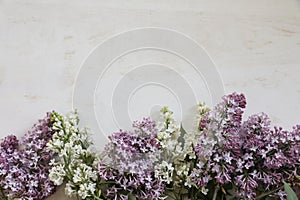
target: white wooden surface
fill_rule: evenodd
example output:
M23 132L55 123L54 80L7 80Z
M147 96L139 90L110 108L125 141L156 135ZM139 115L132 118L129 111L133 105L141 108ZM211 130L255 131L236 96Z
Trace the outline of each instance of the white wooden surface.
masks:
M71 1L63 0L42 1L0 0L0 112L0 136L3 137L11 132L22 136L38 118L43 117L45 112L54 109L64 113L72 109L72 91L76 76L82 63L94 47L112 35L138 27L161 27L176 30L189 36L202 45L209 53L219 70L223 80L226 93L234 91L244 92L248 99L248 106L247 115L258 112L263 111L270 115L274 123L288 128L300 121L300 0L253 0L243 1L225 0L221 1L209 0L196 0L192 1L172 0L152 1L148 0L122 1L105 1L93 0L85 1L75 0ZM55 195L50 199L65 199L62 191Z

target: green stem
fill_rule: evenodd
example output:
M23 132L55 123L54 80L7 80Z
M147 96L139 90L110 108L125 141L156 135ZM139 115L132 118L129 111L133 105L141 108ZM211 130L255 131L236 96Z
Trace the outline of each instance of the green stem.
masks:
M169 197L175 200L177 200L176 197L174 197L171 195L166 196ZM175 194L174 193L174 195L175 195Z
M170 191L174 191L174 188L172 188L166 187L166 190Z
M63 156L63 161L64 159L65 166L67 170L67 177L69 180L73 180L72 179L74 175L73 171L71 170L69 164L68 160L71 160L65 156Z
M217 185L214 191L213 198L212 200L216 200L218 191L219 191L219 185Z
M99 183L100 185L105 184L113 184L117 182L114 181L104 181Z
M0 189L1 195L4 200L8 200L8 199L5 195L3 190L1 186Z
M283 186L280 187L266 193L264 193L257 197L256 200L262 199L262 198L274 193L274 192L278 192L277 191L282 189L285 187Z
M102 199L97 196L93 194L93 198L97 200L104 200Z

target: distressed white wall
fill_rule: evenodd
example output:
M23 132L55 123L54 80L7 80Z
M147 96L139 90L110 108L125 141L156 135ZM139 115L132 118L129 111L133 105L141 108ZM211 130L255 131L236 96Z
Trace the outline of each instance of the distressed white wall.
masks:
M69 1L65 0L37 1L0 0L0 129L0 136L3 137L9 133L23 135L30 126L47 111L54 109L64 113L72 109L72 91L76 76L83 61L94 47L112 35L131 29L139 27L162 27L175 30L190 36L207 50L219 70L223 80L226 93L233 91L244 92L248 99L247 115L253 113L263 111L269 114L275 124L282 125L287 128L300 122L300 0L254 0L242 1L226 0L220 1L208 0L204 1L200 0L187 1L177 0L164 0L157 2L145 0L125 1L102 1L97 0L81 1L77 0ZM63 199L60 193L51 199Z

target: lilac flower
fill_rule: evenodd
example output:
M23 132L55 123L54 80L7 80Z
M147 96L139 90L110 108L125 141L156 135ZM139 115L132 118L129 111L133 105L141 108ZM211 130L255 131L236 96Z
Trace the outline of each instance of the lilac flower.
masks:
M254 199L258 194L262 195L266 192L274 190L282 186L283 181L287 181L299 172L300 132L300 126L295 126L292 131L286 131L279 127L270 128L270 118L264 113L250 116L245 122L242 122L242 114L246 104L246 100L243 94L238 94L234 93L223 97L223 101L219 104L208 114L206 114L206 119L201 121L199 130L201 133L197 144L194 149L197 156L198 162L197 167L193 169L190 178L195 185L200 188L205 188L215 182L215 193L221 195L225 196L225 193L219 192L217 188L228 188L234 191L234 195L239 198L250 199ZM207 175L211 175L209 179L204 179Z
M223 97L221 102L212 109L207 108L204 104L199 104L199 115L197 119L196 131L187 132L172 117L173 112L166 107L162 108L162 122L157 124L149 118L134 122L132 131L120 130L109 137L109 143L105 146L101 159L95 151L87 129L81 130L79 126L79 119L75 111L65 117L55 112L49 113L41 120L19 141L15 135L9 135L0 141L0 199L35 200L44 199L52 194L56 186L66 182L65 193L70 196L76 196L80 199L116 199L126 200L135 199L144 200L172 198L177 199L191 198L196 199L252 199L277 198L284 199L287 195L283 190L283 182L287 182L292 186L299 185L300 177L300 125L294 126L292 130L288 131L280 127L271 127L271 121L265 113L256 114L243 121L243 113L246 106L246 97L242 94L233 93Z
M294 152L300 152L300 141L298 137L300 132L300 130L297 125L292 132L286 131L279 127L270 128L270 121L266 114L262 114L250 116L248 120L244 122L242 130L241 139L243 141L242 148L244 154L251 153L253 156L252 161L254 167L247 168L248 174L255 170L260 175L253 178L259 184L268 189L273 189L280 186L284 180L288 180L299 168L295 165L299 162L299 153L297 156Z
M39 120L37 124L25 135L20 144L17 138L13 135L8 136L1 141L0 146L0 158L1 162L0 167L0 195L2 199L13 199L21 197L21 199L28 199L39 200L44 199L54 193L55 187L48 177L49 171L49 165L51 154L46 151L45 147L47 142L51 139L53 132L51 128L52 124L50 120L50 113L47 113L47 116L43 119Z
M67 117L55 112L51 114L51 120L53 123L54 134L52 140L47 143L47 151L55 153L51 161L51 168L49 171L49 178L53 181L55 185L60 185L64 182L66 183L65 192L68 196L77 196L78 199L100 199L101 195L101 191L98 181L97 171L98 157L94 150L90 134L87 129L81 130L79 126L79 118L76 111L69 113Z
M120 130L109 137L110 141L106 146L102 156L106 157L106 162L100 162L98 168L98 172L101 178L106 181L103 183L108 183L107 190L103 190L107 199L127 199L132 195L138 199L157 199L161 197L164 191L164 186L159 179L156 179L154 175L154 164L152 159L155 155L159 147L159 143L157 139L157 132L155 123L148 118L145 118L141 121L135 121L133 124L134 129L132 132Z

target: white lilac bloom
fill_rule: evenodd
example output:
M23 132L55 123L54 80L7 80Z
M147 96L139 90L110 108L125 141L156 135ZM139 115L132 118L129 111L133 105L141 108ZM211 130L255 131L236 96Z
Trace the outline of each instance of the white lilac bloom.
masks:
M49 151L55 153L55 157L51 163L52 166L49 177L56 185L60 185L64 182L66 182L66 186L65 191L68 196L77 196L81 199L86 199L91 198L96 199L100 199L99 195L99 181L97 175L97 165L94 163L97 162L98 158L95 152L92 148L92 143L87 129L80 130L79 125L79 120L76 112L70 114L66 116L61 115L55 112L51 115L51 119L53 122L53 129L56 131L51 141L47 145Z
M63 182L66 175L66 173L64 169L65 167L61 164L56 164L56 163L54 164L53 162L53 166L50 171L49 176L50 180L56 185L61 185Z
M200 136L201 138L201 132L205 127L207 125L208 117L210 110L204 102L198 104L197 111L198 111L196 116L195 123L195 127L193 131L189 131L185 132L184 137L184 149L183 151L187 154L189 159L193 159L194 160L196 159L196 155L194 149L194 148L197 144L199 139ZM207 148L207 153L209 153L209 148ZM211 141L214 142L213 138Z
M167 107L163 107L161 110L161 117L158 128L158 139L161 145L157 159L155 169L155 176L162 181L167 184L167 188L172 188L172 192L167 192L167 195L171 198L175 196L180 196L180 198L187 197L189 196L188 191L190 185L189 174L191 169L195 158L195 154L193 149L193 145L196 140L194 134L186 131L177 123L173 117L173 112Z
M161 181L166 183L169 184L173 181L173 174L174 168L172 164L165 161L160 162L162 163L157 163L155 166L155 177L160 179Z

